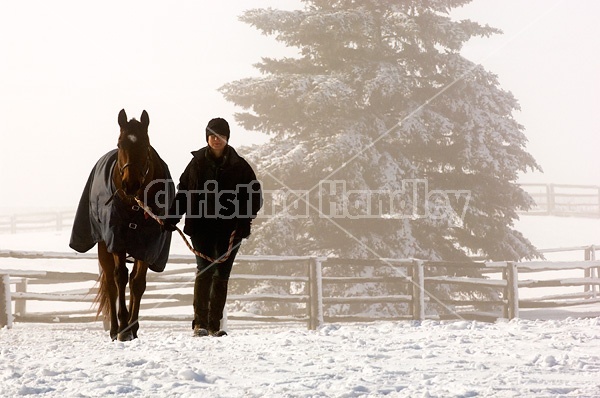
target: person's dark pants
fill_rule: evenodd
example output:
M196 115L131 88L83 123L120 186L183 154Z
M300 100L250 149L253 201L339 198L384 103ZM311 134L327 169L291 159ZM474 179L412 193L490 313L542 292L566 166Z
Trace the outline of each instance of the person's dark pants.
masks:
M219 331L227 296L228 283L233 264L241 242L240 240L234 240L231 252L227 260L221 263L208 261L196 255L197 268L194 289L194 319L192 327L196 325L212 332ZM191 240L195 250L218 261L225 256L228 249L230 236L223 236L202 234L192 236Z

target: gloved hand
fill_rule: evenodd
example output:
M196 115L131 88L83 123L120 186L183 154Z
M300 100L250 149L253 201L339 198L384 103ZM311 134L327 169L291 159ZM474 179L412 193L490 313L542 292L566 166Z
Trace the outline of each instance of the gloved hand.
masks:
M251 219L242 219L238 222L236 230L236 238L241 239L246 239L250 236L251 232Z

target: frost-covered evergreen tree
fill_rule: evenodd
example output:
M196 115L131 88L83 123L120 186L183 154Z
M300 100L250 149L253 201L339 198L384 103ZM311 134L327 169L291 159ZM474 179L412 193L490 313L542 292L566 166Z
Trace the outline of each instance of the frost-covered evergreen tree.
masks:
M383 0L305 0L303 10L256 9L245 12L240 19L298 51L297 57L279 59L265 58L257 66L262 76L233 81L220 88L226 99L245 109L235 117L245 128L270 134L271 140L245 154L253 162L267 192L263 218L254 223L253 238L245 250L261 254L328 255L356 258L389 257L459 260L474 252L490 259L512 260L535 257L536 249L512 226L519 209L529 209L533 200L515 183L519 172L540 168L525 148L524 128L512 116L519 106L512 94L500 88L497 77L459 54L463 44L472 37L501 33L496 29L467 20L453 21L448 12L470 0L399 1ZM291 207L295 191L301 195L301 200Z

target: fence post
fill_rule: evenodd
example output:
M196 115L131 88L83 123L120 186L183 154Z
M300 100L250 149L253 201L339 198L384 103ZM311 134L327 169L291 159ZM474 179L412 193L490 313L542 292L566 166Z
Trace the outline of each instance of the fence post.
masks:
M547 211L548 215L552 215L554 213L555 207L555 205L554 184L548 184L547 187Z
M584 261L595 261L595 248L593 245L585 249L584 256ZM598 268L584 268L584 279L592 279L598 277ZM584 287L584 292L591 292L591 297L595 298L597 297L596 293L597 289L597 285L589 285L585 284Z
M309 294L308 313L309 317L308 326L310 330L314 330L323 324L323 308L322 285L322 264L320 259L312 257L309 261Z
M28 302L24 299L17 299L19 300L15 300L15 313L23 317L26 313L26 302ZM16 285L16 289L15 290L16 292L25 293L27 292L27 280L24 276Z
M586 248L584 252L584 261L590 261L591 257L591 252L589 248ZM584 278L587 279L591 277L592 273L592 269L590 268L584 268ZM584 293L590 291L591 286L586 284L585 286L584 284Z
M10 287L10 275L0 275L0 328L5 327L12 328L12 324L13 320L12 315L12 307Z
M591 277L594 278L599 278L600 276L600 267L596 267L591 269ZM590 247L590 260L595 262L596 258L596 254L595 252L596 248L593 244ZM593 285L593 289L594 295L593 293L593 298L597 298L597 291L600 290L598 286L597 285Z
M413 260L412 265L412 311L413 319L421 321L425 319L425 297L424 274L424 268L422 260Z
M508 309L510 305L509 298L508 299L509 293L508 294L509 288L509 283L508 272L507 268L508 268L506 262L504 268L502 268L502 278L505 282L506 280L506 285L503 290L503 301L507 302L505 303L504 303L502 308L503 312L503 318L508 319L509 317L509 311Z
M504 279L507 281L506 292L507 303L504 310L504 317L508 319L513 319L519 317L519 305L518 282L518 273L517 264L514 262L507 262L505 271L503 271Z

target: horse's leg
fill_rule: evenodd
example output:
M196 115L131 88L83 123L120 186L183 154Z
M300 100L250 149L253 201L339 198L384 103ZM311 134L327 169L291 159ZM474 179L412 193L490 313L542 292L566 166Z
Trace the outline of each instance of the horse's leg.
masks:
M138 320L141 301L142 296L146 288L146 280L148 265L146 262L140 260L136 260L130 277L130 305L129 310L130 314L129 323L133 333L133 338L137 338L137 332L139 328L139 324Z
M100 311L104 311L103 316L108 316L110 319L110 335L112 340L117 339L118 328L117 309L116 304L118 291L115 281L115 262L112 254L108 253L106 245L102 240L98 244L98 256L99 262L102 268L102 273L100 287L101 292L100 299Z
M118 314L119 325L117 338L121 341L127 341L132 339L133 335L128 325L129 316L125 300L126 288L128 281L128 270L126 264L126 253L112 253L115 261L115 272L114 279L118 289Z

